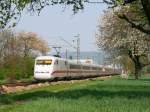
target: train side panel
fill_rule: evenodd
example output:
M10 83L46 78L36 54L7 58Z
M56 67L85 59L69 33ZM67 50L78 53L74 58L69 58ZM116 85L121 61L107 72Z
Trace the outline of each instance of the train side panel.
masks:
M68 69L68 65L67 61L63 60L56 59L58 60L55 60L53 68L52 75L54 78L58 78L67 77L68 75L68 71L67 73Z

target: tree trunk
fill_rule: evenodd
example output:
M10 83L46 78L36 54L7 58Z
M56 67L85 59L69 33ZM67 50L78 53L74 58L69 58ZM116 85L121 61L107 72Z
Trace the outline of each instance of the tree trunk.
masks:
M135 56L134 61L135 69L134 76L135 74L135 79L137 79L138 81L139 78L142 67L142 66L139 60L139 56Z
M141 68L139 64L137 63L135 63L135 73L134 71L135 79L137 79L138 81L140 74Z
M149 22L149 26L150 24L150 0L141 0L143 8Z

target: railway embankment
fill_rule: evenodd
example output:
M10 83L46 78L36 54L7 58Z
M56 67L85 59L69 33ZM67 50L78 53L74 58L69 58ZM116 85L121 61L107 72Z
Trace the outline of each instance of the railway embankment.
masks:
M111 77L112 76L104 76L102 77L91 78L81 79L75 79L65 80L61 80L45 81L39 82L35 81L23 82L10 83L4 84L0 86L0 90L1 94L5 94L12 93L21 92L23 91L35 89L45 87L52 85L57 85L61 84L74 83L82 82L86 80L97 80L95 79L100 80L98 79L103 80L105 80Z

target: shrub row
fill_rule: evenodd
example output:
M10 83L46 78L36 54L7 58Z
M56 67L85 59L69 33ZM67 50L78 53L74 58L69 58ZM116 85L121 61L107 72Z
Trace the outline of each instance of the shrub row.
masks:
M13 58L8 60L2 65L0 67L0 80L10 80L8 81L18 80L26 78L29 78L33 76L34 60L32 57L28 57L24 58L16 58L18 59Z

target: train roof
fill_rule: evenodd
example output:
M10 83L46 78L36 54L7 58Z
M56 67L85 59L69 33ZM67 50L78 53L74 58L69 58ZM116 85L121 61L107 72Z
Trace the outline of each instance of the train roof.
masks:
M38 59L53 59L51 58L55 59L59 57L49 56L39 56L35 58Z
M39 56L35 58L37 59L35 60L42 59L53 59L56 60L54 59L63 60L67 60L62 58L51 56Z

